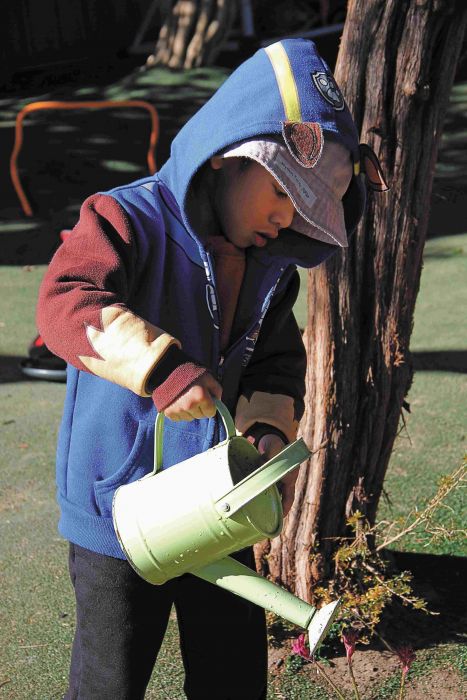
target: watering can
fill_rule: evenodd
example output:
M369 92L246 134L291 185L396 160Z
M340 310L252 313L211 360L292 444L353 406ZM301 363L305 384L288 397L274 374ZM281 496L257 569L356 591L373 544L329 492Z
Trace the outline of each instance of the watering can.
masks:
M227 555L265 539L277 536L282 529L283 515L280 494L275 484L303 462L311 454L302 439L289 444L275 457L263 464L263 458L249 441L237 433L232 417L222 402L214 400L226 430L227 438L213 448L162 471L164 413L160 412L156 419L155 432L154 471L137 481L117 488L113 501L113 518L115 530L121 546L129 562L138 574L149 583L158 585L185 573L190 573L242 597L308 630L310 651L314 651L325 636L337 612L339 601L331 603L318 610Z

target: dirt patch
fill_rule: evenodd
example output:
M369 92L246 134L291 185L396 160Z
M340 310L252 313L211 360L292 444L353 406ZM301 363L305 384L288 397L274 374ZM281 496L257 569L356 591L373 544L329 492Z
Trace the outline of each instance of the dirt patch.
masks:
M370 650L357 650L354 654L352 659L354 674L361 694L366 697L376 684L380 684L400 669L398 660L394 655L387 651L381 652ZM339 688L341 688L345 696L352 697L353 692L351 680L347 668L347 663L345 657L340 657L330 661L330 667L325 667L325 671Z
M388 651L369 650L356 650L353 656L353 670L361 697L367 700L380 700L379 688L392 677L395 679L393 686L394 698L398 693L401 668L397 657ZM404 700L465 700L465 683L460 673L450 668L437 668L420 677L408 676L405 686ZM340 690L346 699L354 697L352 684L345 656L329 659L327 663L320 663L327 675ZM285 672L287 668L286 660L291 652L290 645L269 649L269 669L272 676L276 677ZM324 687L328 687L326 679L322 677L316 665L312 663L306 663L297 673L307 676L310 680Z
M415 649L416 661L407 679L404 696L405 700L467 700L466 680L455 666L455 657L465 637L467 614L465 603L465 581L467 577L467 558L454 556L391 552L396 570L410 570L414 576L414 593L427 601L430 614L396 603L386 609L378 631L393 650L406 645ZM352 660L354 673L363 700L383 700L397 698L401 669L398 657L387 649L376 636L369 647L358 644ZM292 639L298 636L299 632L271 618L269 622L270 641L269 658L270 675L274 678L288 672L299 674L326 688L326 680L318 675L316 664L306 663L300 669L300 660L293 656L290 661ZM327 650L328 662L323 663L324 671L342 691L345 698L354 697L343 646L339 639L329 640ZM379 690L384 685L385 693Z
M388 651L357 650L352 657L354 674L361 694L366 697L371 696L371 692L375 685L380 685L400 668L398 659ZM346 658L343 656L330 659L326 662L319 662L325 672L343 693L345 697L353 695L352 683L348 672ZM290 645L281 649L270 649L269 659L270 671L272 675L283 673L286 668L285 660L290 653ZM299 672L307 675L314 680L319 680L321 685L326 686L326 680L320 677L319 669L312 663L306 663Z
M462 689L462 680L459 674L452 670L446 669L442 670L435 670L422 678L416 679L412 682L410 680L406 688L405 700L465 700L465 683Z

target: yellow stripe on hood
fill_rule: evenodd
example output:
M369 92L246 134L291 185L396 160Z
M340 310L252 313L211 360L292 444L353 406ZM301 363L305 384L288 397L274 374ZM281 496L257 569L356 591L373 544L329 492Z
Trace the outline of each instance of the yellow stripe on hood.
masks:
M273 67L281 96L287 121L300 122L302 121L300 102L296 82L288 56L281 42L276 42L265 49Z

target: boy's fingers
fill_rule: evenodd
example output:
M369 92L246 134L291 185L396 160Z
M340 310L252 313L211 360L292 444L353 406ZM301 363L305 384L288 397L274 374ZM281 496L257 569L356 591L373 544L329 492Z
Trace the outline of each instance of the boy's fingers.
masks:
M209 396L209 399L200 404L200 408L202 412L203 416L201 417L209 418L213 417L216 413L216 407L213 400L211 396Z
M266 457L266 459L271 459L279 453L284 447L284 443L278 435L272 434L265 434L260 440L257 448L260 453Z
M194 418L210 417L216 409L211 395L205 386L194 386L181 400L183 408L189 412Z
M199 381L165 410L166 417L174 421L184 420L189 421L194 419L209 418L213 417L216 412L216 408L213 397L220 398L222 394L222 387L210 373L207 373L201 377Z
M204 412L200 406L195 406L186 410L184 410L179 407L178 409L173 411L167 410L165 412L166 417L175 422L183 420L184 421L191 421L195 419L200 419L210 417L212 416L208 415L209 411ZM214 411L213 416L215 412L215 406L214 408Z
M174 417L170 419L177 421L189 421L193 420L194 417L187 411L181 410L180 409L174 414Z
M205 416L202 410L201 406L197 406L189 410L190 416L194 419L201 419L205 417Z
M216 414L216 406L214 402L214 398L220 399L222 395L222 387L210 373L206 373L201 379L200 385L201 384L203 391L203 396L199 403L199 407L203 413L203 417L210 418Z

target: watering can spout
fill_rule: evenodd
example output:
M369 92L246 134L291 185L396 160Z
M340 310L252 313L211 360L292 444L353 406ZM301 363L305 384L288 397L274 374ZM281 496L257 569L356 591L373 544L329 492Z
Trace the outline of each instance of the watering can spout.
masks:
M244 598L265 609L271 611L292 623L308 630L310 653L314 653L326 635L338 611L339 600L325 606L319 610L261 576L251 569L229 556L228 556L191 572L201 578Z

